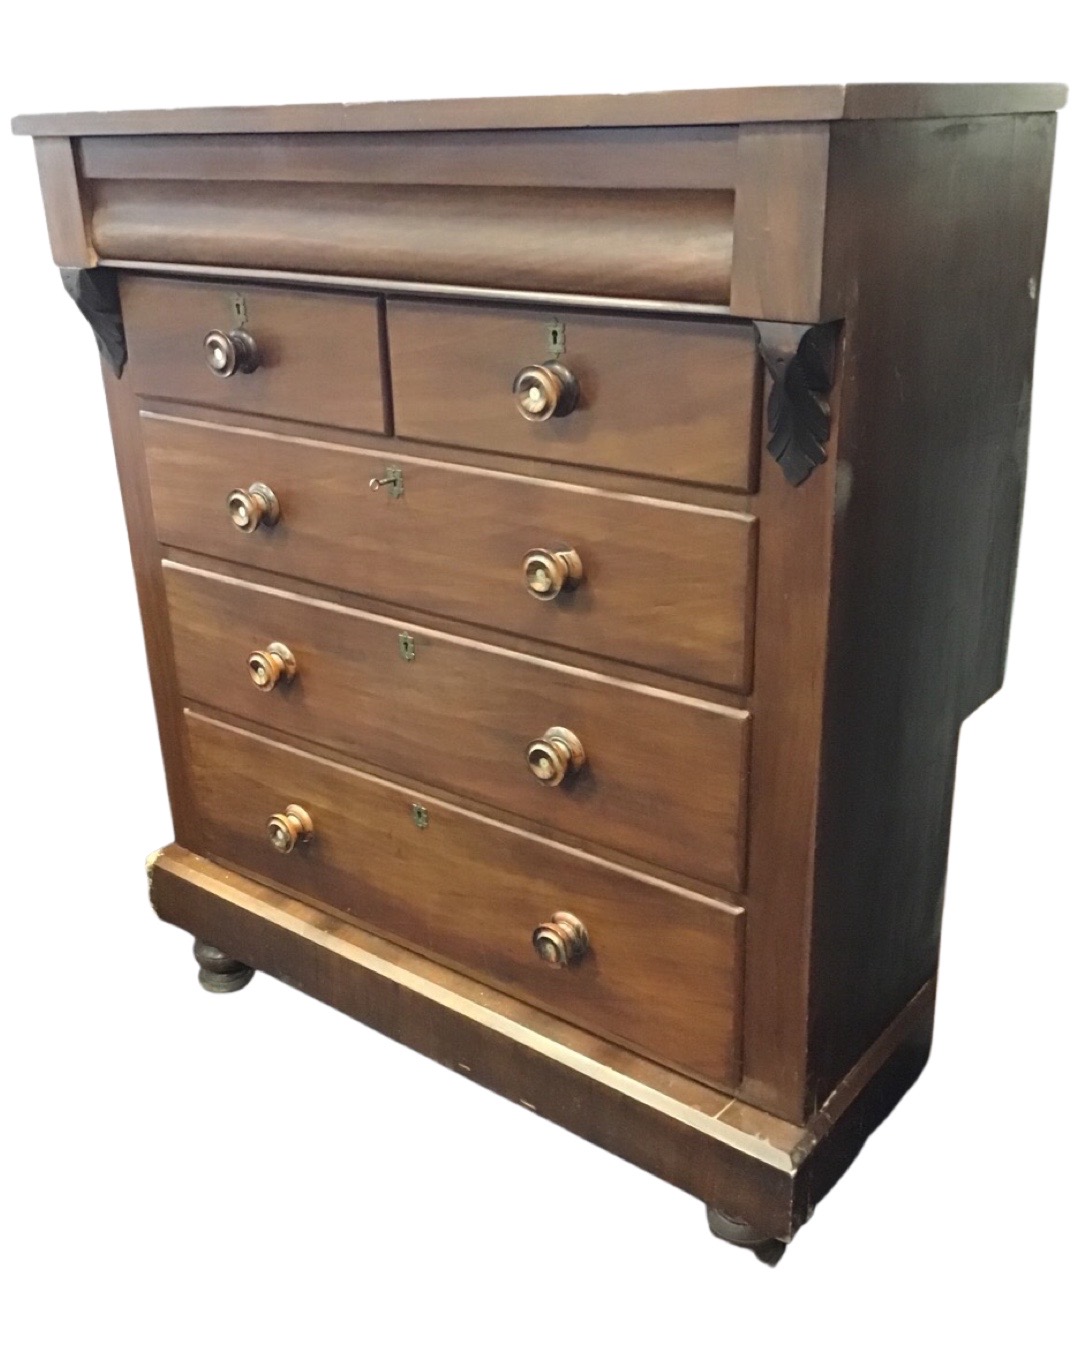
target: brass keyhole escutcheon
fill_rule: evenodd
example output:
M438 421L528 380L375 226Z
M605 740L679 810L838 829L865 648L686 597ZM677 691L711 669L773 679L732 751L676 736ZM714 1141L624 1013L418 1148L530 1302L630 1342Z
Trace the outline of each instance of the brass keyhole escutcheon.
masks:
M248 673L254 685L262 692L269 692L280 684L289 684L296 675L297 665L296 660L289 648L282 643L272 642L266 648L253 651L247 658Z
M580 739L570 730L560 727L552 727L547 730L542 737L530 743L526 752L528 767L535 777L546 786L555 787L580 770L586 762L585 749Z
M537 955L547 964L565 968L578 963L589 949L589 938L585 925L570 912L560 911L535 929L532 935L532 945Z

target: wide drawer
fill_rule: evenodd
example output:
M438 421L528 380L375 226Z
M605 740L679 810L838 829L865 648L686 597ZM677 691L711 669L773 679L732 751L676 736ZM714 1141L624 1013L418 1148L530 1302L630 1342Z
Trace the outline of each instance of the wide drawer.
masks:
M758 428L758 365L753 330L748 324L570 313L391 299L387 310L396 428L403 437L742 490L752 486L756 469ZM523 416L513 387L519 371L553 362L574 376L579 391L574 410L536 421Z
M368 775L191 713L186 716L202 853L355 917L361 925L382 932L559 1015L719 1086L737 1080L741 1040L742 910L707 900L426 796L419 796ZM588 931L588 949L578 962L564 966L541 961L533 946L534 929L567 911ZM313 837L282 854L269 842L268 819L296 805L309 814Z
M166 544L337 587L410 607L726 687L745 690L750 678L755 522L751 516L531 479L368 448L352 448L144 414L143 425L157 534ZM581 583L546 602L526 588L523 561L532 550L554 552L575 549L584 571ZM226 503L230 491L268 484L281 507L278 524L246 533L234 527ZM389 479L400 473L400 495L390 482L372 492L370 480Z
M139 394L344 428L386 433L390 430L386 409L381 304L378 298L244 285L228 286L134 276L122 281L122 305L129 360L126 377ZM235 353L238 360L231 374L214 374L209 359L215 351L229 369L228 355ZM234 337L240 330L253 346L257 366L244 370L244 345ZM216 333L211 352L205 347L208 335Z
M270 588L167 563L165 575L181 691L189 699L346 752L365 761L498 807L614 850L735 889L742 885L749 714L478 643ZM546 734L556 728L571 731L583 747L584 763L566 762L559 747L575 742ZM560 782L535 776L553 767L566 773Z

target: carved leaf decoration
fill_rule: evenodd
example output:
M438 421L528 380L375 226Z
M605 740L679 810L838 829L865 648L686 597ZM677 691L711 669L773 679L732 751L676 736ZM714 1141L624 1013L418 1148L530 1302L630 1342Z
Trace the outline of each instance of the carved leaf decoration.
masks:
M767 447L789 483L798 486L826 459L825 447L830 433L830 411L827 397L832 386L835 344L834 325L809 325L759 321L755 325L758 335L758 346L772 382L766 408L768 436Z
M119 377L126 362L127 352L116 277L112 270L100 267L91 269L61 268L61 276L65 288L93 329L101 355L115 375Z

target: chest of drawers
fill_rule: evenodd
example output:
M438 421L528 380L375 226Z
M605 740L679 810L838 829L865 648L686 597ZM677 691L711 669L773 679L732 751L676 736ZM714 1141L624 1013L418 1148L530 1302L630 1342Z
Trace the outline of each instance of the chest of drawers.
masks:
M148 861L152 902L162 918L191 932L205 988L238 990L256 969L281 978L705 1200L713 1232L774 1260L922 1068L929 1048L958 729L1001 683L1024 479L1033 343L1059 86L855 86L441 103L36 116L15 123L34 138L54 259L99 342L177 838Z

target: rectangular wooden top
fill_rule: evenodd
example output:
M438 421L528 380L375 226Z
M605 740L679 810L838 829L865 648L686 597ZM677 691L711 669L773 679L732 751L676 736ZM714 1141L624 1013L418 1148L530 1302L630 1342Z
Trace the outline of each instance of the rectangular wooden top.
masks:
M251 107L18 115L11 124L14 133L41 136L450 131L513 129L717 125L753 122L826 121L856 119L972 117L998 114L1052 112L1065 105L1067 87L1059 84L854 84L611 94Z

